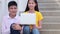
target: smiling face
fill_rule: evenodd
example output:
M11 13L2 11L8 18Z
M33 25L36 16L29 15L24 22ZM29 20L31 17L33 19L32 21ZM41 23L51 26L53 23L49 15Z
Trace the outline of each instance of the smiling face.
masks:
M17 6L13 5L8 8L9 12L9 14L14 15L16 15L17 11Z
M28 3L29 10L30 8L31 10L35 8L36 4L34 1L35 0L29 0Z

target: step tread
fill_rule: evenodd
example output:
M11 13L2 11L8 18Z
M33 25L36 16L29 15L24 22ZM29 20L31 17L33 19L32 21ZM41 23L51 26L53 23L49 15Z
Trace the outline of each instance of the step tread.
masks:
M52 23L54 22L45 22L43 23L42 21L42 24L60 24L60 22L57 23L57 22Z
M42 12L60 12L60 10L50 10L52 11L44 10L40 11L42 10L39 11Z
M43 24L42 22L42 29L60 29L60 27L57 26L60 26L60 23L47 23L49 24L45 23Z
M44 18L60 18L60 16L44 16Z
M60 31L60 29L40 29L40 31Z

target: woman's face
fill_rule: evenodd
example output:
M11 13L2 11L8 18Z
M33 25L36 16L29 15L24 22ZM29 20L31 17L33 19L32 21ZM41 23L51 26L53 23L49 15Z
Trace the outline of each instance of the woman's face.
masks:
M28 5L29 9L31 9L31 10L35 8L36 4L34 1L35 0L29 0Z

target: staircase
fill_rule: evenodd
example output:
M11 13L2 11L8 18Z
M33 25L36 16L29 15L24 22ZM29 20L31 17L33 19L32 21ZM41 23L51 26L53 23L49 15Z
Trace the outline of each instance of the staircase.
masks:
M42 24L42 29L40 30L41 34L60 34L60 0L38 0L39 9L42 14L43 14L44 18Z

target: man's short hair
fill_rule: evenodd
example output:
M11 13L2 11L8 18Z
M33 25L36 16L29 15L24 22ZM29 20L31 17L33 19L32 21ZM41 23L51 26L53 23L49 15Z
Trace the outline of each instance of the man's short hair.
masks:
M17 8L17 3L14 1L10 1L8 4L8 8L11 6L16 6Z

